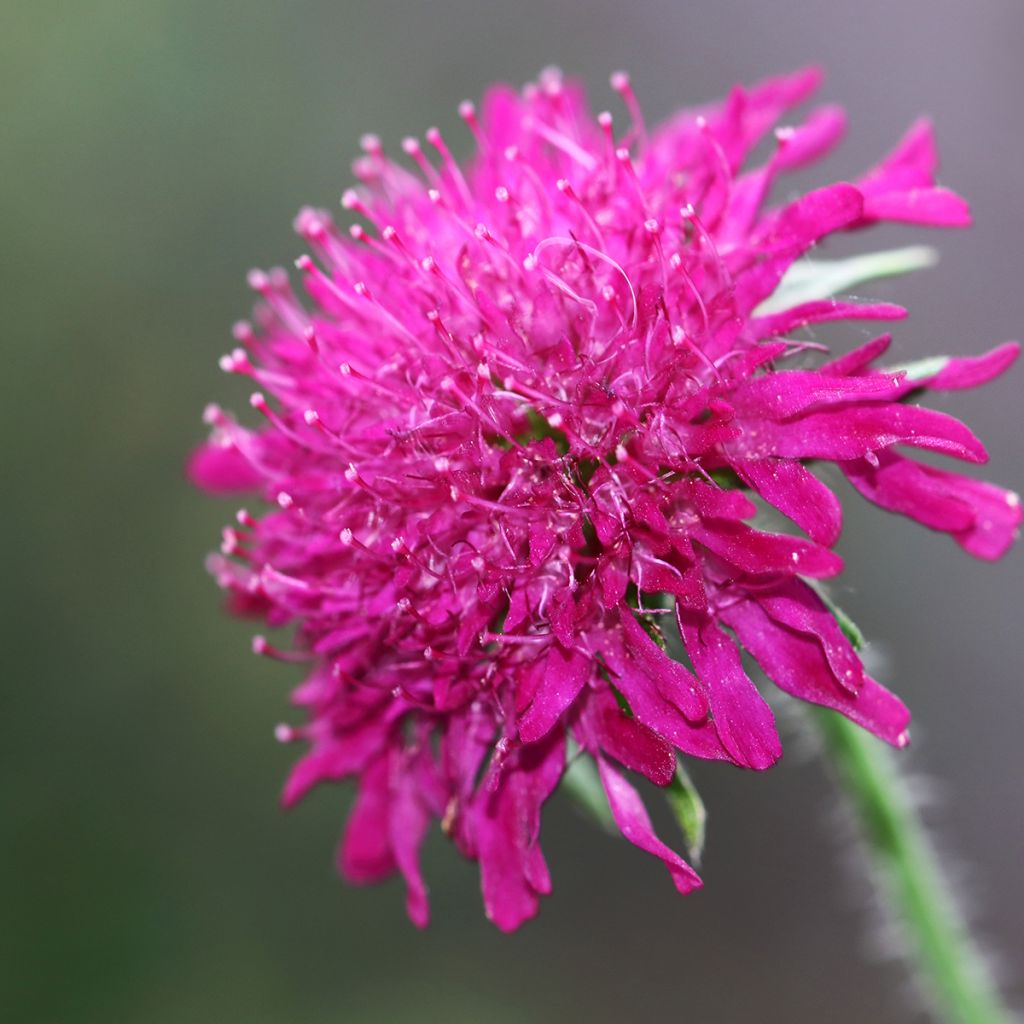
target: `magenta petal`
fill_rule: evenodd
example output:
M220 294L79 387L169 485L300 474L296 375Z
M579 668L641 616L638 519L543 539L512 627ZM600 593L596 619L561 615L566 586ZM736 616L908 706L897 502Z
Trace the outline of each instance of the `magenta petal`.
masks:
M771 534L756 530L741 523L726 521L710 521L692 529L693 537L711 551L746 573L775 573L798 574L814 578L825 578L837 575L843 568L842 558L829 549L809 541L783 534Z
M795 258L824 236L854 223L862 216L863 199L859 189L847 183L838 183L806 194L783 208L755 240L766 249L777 248L788 250Z
M732 755L708 718L696 724L688 720L675 705L664 697L644 674L637 671L630 663L626 663L612 678L613 685L622 693L637 720L650 728L682 752L699 758L711 760L734 760Z
M824 363L819 368L818 373L826 373L836 376L851 376L862 372L867 369L872 362L886 352L891 345L892 335L884 334L873 339L846 354Z
M949 533L968 552L978 558L993 560L1002 557L1014 541L1021 521L1021 503L1016 494L991 484L915 462L895 453L886 452L879 455L877 467L864 460L843 463L842 468L848 479L864 497L883 508L909 517L932 529Z
M564 651L560 646L552 644L548 649L545 660L544 675L529 707L519 721L519 731L523 742L532 743L546 735L579 694L590 676L593 666L591 658L579 650Z
M215 494L225 494L258 491L264 482L263 477L234 446L215 443L207 443L195 449L188 461L186 471L189 480L202 489Z
M737 413L753 418L788 419L815 409L851 402L878 401L892 397L896 384L892 375L873 374L868 376L842 377L808 371L781 371L750 379L735 392L733 403Z
M980 441L964 424L950 416L930 409L899 404L849 405L815 412L781 423L764 420L759 422L756 439L743 438L742 445L748 457L822 458L837 461L856 458L899 444L928 449L970 462L981 463L987 461L987 453Z
M630 718L615 703L613 699L593 717L594 729L601 749L624 766L643 775L658 786L668 786L674 777L676 768L675 755L670 745L656 733L634 718Z
M779 459L768 459L757 461L733 461L732 466L744 481L758 492L762 498L800 526L814 542L825 547L832 547L838 539L842 525L842 506L833 492L801 463Z
M813 65L790 74L768 78L748 88L744 94L744 121L745 133L751 145L755 144L768 129L788 110L809 98L819 87L823 78L823 70Z
M864 198L864 221L884 220L940 227L965 227L971 224L970 209L966 201L952 191L942 188L924 188L898 192L894 192Z
M820 644L810 636L793 632L774 622L754 601L741 601L723 610L722 616L767 675L783 690L798 698L837 710L886 741L897 746L906 745L905 733L910 714L900 700L865 675L860 690L852 694L838 685Z
M680 709L690 721L699 722L707 716L708 706L698 691L694 677L686 668L668 656L660 649L637 621L628 607L619 606L619 619L623 629L626 651L638 670L648 676L662 695Z
M953 357L948 359L940 371L932 377L923 382L930 390L958 390L978 387L1000 376L1015 362L1020 353L1020 344L1016 342L1007 342L979 356L973 357Z
M388 821L390 842L395 861L405 880L407 892L406 907L409 917L417 927L425 928L429 920L429 908L426 889L419 864L419 850L427 831L430 816L417 791L415 778L408 768L400 772L395 785Z
M523 850L524 840L517 817L516 795L504 786L490 802L490 813L478 815L477 834L477 850L480 862L481 886L486 916L502 931L510 932L535 915L539 907L538 893L526 878L523 862Z
M892 152L857 183L865 196L873 196L893 191L931 186L934 182L934 175L938 165L938 157L932 125L927 118L919 118L908 130Z
M323 781L336 782L362 771L385 744L393 713L383 713L379 708L337 739L329 737L315 742L312 749L297 761L288 776L281 797L282 805L287 808L294 806L316 785Z
M516 763L507 765L499 780L497 792L478 791L474 817L484 905L487 916L502 931L512 931L537 913L540 895L550 890L550 880L538 843L541 807L557 786L565 767L564 735L556 734L546 740L519 750Z
M779 147L773 161L778 169L787 171L799 168L824 156L841 140L846 128L846 116L841 106L829 105L814 110L804 123L794 128L781 128L776 131Z
M751 329L758 338L774 337L786 334L809 325L840 320L873 320L878 319L901 320L908 316L906 308L888 303L861 304L841 302L833 299L808 302L774 314L753 319Z
M680 612L678 617L685 646L708 695L715 729L736 763L758 770L766 769L778 760L782 751L772 712L743 669L738 650L733 642L726 637L711 620Z
M392 849L389 821L388 759L386 755L377 759L362 775L356 799L349 817L341 846L338 853L338 866L343 875L353 883L373 883L390 875L398 868Z
M769 591L758 593L755 599L761 608L776 622L795 632L805 634L815 639L821 646L837 684L842 688L854 693L860 688L864 675L863 667L856 652L838 624L834 615L809 585L800 580L790 580L779 584Z
M666 866L678 891L684 895L702 886L701 879L685 860L658 839L642 801L635 789L603 759L599 757L598 765L600 776L614 820L625 838L641 849L660 859Z

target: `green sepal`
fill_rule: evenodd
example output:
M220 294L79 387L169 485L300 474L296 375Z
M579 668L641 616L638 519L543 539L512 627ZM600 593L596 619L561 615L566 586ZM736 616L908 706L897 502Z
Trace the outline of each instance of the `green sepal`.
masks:
M611 833L616 833L617 829L601 782L595 761L583 752L571 738L568 741L566 770L563 775L560 786L586 816L590 818L602 829Z
M774 293L757 307L754 316L769 315L808 302L831 298L872 280L897 276L933 266L938 258L936 251L928 246L913 246L899 249L876 252L833 261L807 259L794 263L786 272Z
M675 777L666 789L666 798L686 841L688 857L694 866L699 867L705 843L707 813L704 803L681 760L677 756L677 765Z
M866 643L864 635L852 618L838 605L830 598L824 588L813 581L807 580L806 582L810 584L835 619L840 629L856 652L863 649Z

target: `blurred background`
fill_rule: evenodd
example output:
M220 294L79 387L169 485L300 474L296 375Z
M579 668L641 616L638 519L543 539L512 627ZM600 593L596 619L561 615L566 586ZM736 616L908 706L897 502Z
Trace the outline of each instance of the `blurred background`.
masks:
M325 788L287 817L277 809L278 789L294 753L271 739L294 676L249 654L250 626L228 620L201 563L235 508L195 494L183 481L182 460L204 433L199 414L211 398L241 410L246 392L216 370L233 321L249 313L246 269L289 263L303 250L289 224L302 203L335 207L361 132L378 131L390 145L437 122L462 155L471 149L455 107L496 78L521 83L552 62L589 83L594 110L616 105L607 73L627 67L651 121L761 76L817 61L829 74L822 98L847 105L852 128L839 154L801 184L853 176L876 160L920 112L934 116L945 159L942 180L971 198L977 223L970 233L876 232L877 247L931 241L943 250L939 268L864 293L909 304L912 318L897 328L897 358L977 351L1024 333L1022 127L1024 7L1018 0L860 0L848 3L521 0L517 3L217 0L4 0L0 8L0 254L2 305L3 618L6 648L2 760L0 1015L7 1022L523 1022L651 1020L833 1022L924 1021L885 945L828 773L792 736L783 763L765 777L699 764L694 773L710 809L704 892L680 900L658 862L596 830L559 797L548 807L544 834L556 889L537 920L505 938L483 920L476 871L435 835L425 855L435 921L423 935L405 921L401 886L352 890L333 877L332 854L349 795ZM980 935L1008 966L1024 961L1024 845L1021 657L1022 549L994 567L973 562L949 540L851 501L841 548L849 567L836 592L885 659L884 677L915 710L914 745L907 762L934 795L927 810ZM1023 489L1020 369L980 393L937 397L934 404L964 417L990 446L992 479ZM1006 970L1008 991L1024 1005L1021 974Z

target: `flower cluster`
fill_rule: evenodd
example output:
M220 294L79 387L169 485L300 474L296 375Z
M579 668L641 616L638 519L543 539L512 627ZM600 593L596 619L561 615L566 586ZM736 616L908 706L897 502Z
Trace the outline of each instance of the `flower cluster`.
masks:
M1012 343L977 358L942 358L902 369L878 369L889 335L832 359L801 330L831 320L897 320L902 308L812 296L794 304L789 270L825 236L886 220L947 227L968 223L966 203L934 182L936 159L929 125L917 123L893 153L856 184L836 183L779 206L768 201L777 177L824 155L843 134L843 112L825 105L794 127L778 127L766 162L747 169L746 160L785 112L810 96L819 78L812 70L734 90L723 103L681 113L649 133L626 75L612 76L631 122L621 135L606 112L591 118L580 90L552 70L519 93L500 86L459 112L478 143L475 158L460 168L437 129L404 142L401 162L368 136L342 204L355 223L341 232L325 210L303 209L295 225L312 252L297 262L310 303L297 299L283 270L249 277L262 300L221 367L254 380L261 427L247 428L215 406L206 411L213 437L190 461L191 478L211 492L255 491L272 506L257 516L241 510L210 566L236 611L295 628L291 650L256 637L256 651L310 666L293 699L309 716L304 725L278 727L279 739L308 744L284 788L290 806L320 782L357 778L358 791L338 858L342 873L360 883L402 872L411 920L423 926L429 915L418 850L432 819L480 869L486 914L503 930L529 919L552 884L539 843L541 809L576 756L595 761L613 818L627 839L663 861L682 894L701 885L691 865L659 840L625 768L665 787L674 779L679 754L762 770L782 752L772 713L742 664L741 646L787 694L836 710L896 746L906 743L906 707L868 674L814 582L839 574L840 503L814 469L832 462L869 501L945 532L975 557L995 559L1011 544L1022 514L1015 494L910 458L907 448L983 463L983 445L960 421L909 402L923 390L974 387L1001 373L1018 354ZM776 509L776 533L751 523L765 505Z

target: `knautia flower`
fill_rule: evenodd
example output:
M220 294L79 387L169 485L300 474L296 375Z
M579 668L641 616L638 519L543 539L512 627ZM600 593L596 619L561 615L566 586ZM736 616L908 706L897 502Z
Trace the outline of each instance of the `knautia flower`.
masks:
M500 86L461 110L478 152L460 168L437 129L403 143L399 161L368 136L342 204L355 223L342 232L324 210L303 209L295 225L313 253L296 261L311 302L300 302L281 269L249 278L262 300L222 368L255 380L260 427L246 427L215 406L206 413L213 437L191 460L192 479L212 492L255 491L271 508L239 514L209 565L237 611L295 628L293 650L256 638L256 652L309 664L309 675L293 695L308 721L278 728L279 739L307 744L283 791L290 806L320 782L356 778L359 787L337 860L346 878L367 883L401 871L413 922L429 918L418 850L433 818L466 857L479 861L486 915L503 930L529 919L552 884L539 842L541 809L574 758L594 759L614 821L631 842L663 861L681 894L702 884L692 867L658 838L626 769L668 787L682 755L764 770L782 753L772 713L742 664L741 646L787 694L838 711L896 747L907 742L906 706L868 674L815 582L839 574L840 502L815 470L832 462L869 501L949 534L973 556L994 560L1011 544L1022 513L1015 494L912 458L912 449L983 463L983 444L958 420L912 403L924 390L976 387L1004 371L1018 353L1013 343L976 357L878 369L889 335L835 357L801 331L830 320L898 320L904 309L832 298L853 264L815 265L801 258L826 236L886 220L949 227L968 224L966 203L934 182L936 157L929 125L917 123L888 159L856 182L834 184L777 206L767 203L777 177L827 153L843 134L842 111L822 106L796 126L777 128L766 163L746 170L744 162L787 110L809 97L820 77L812 70L734 90L723 103L681 113L649 133L626 75L612 76L631 122L621 135L606 112L591 118L580 89L550 70L520 93ZM769 505L780 514L772 532L751 521Z

